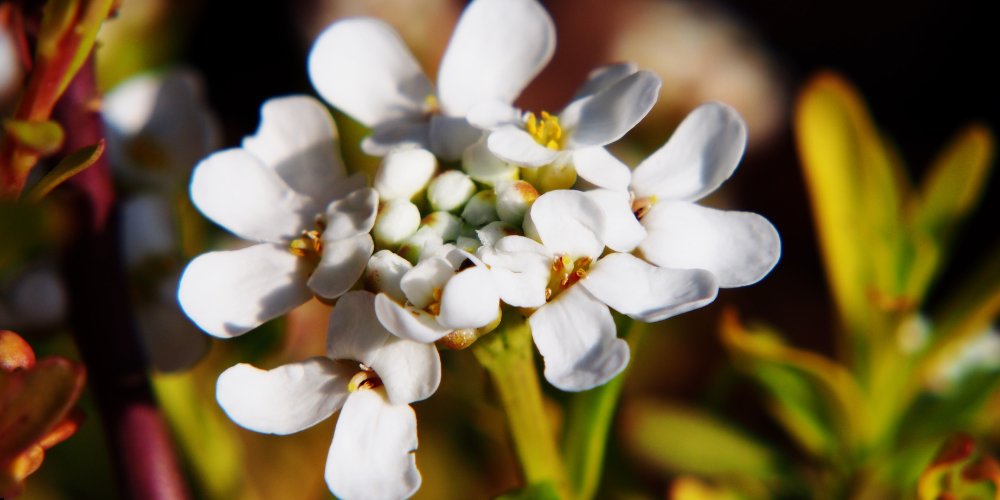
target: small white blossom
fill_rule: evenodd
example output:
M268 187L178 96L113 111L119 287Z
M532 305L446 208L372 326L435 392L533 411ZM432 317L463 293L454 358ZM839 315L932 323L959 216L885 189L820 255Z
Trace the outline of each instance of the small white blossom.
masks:
M203 214L242 238L258 243L243 249L205 253L190 262L181 279L178 298L187 315L206 332L223 338L239 335L317 295L330 300L344 294L360 278L375 245L369 232L374 224L378 201L377 192L365 186L363 176L347 177L338 153L336 130L327 110L316 100L302 95L270 100L263 105L261 125L256 134L244 139L242 148L229 149L209 156L195 168L190 189L193 202Z
M363 498L384 499L408 497L416 492L421 482L414 455L417 445L416 417L409 404L427 398L435 392L440 382L440 360L435 346L397 338L384 329L374 316L374 295L364 291L352 291L340 298L330 317L326 356L288 364L269 370L262 370L247 364L234 365L219 376L216 389L218 402L232 420L244 427L258 432L284 435L302 431L341 410L327 459L325 477L330 490L339 497L350 499Z
M384 157L375 175L373 186L378 193L382 201L389 201L399 199L412 200L417 194L426 189L437 169L437 159L428 150L414 148L397 150L391 152Z
M383 155L400 145L416 145L430 149L438 156L449 161L459 159L466 148L482 135L467 123L465 117L472 105L486 101L512 102L550 59L554 48L554 27L546 11L534 0L476 0L467 7L458 22L440 65L436 92L417 62L394 29L382 21L370 18L352 18L335 22L318 37L309 56L309 74L315 89L331 104L373 130L361 145L368 154Z

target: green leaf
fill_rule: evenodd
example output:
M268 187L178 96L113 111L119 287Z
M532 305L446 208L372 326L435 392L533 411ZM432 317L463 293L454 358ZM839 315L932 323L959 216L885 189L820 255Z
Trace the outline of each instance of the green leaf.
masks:
M69 155L61 161L52 171L48 173L32 187L26 196L28 200L38 201L63 182L94 164L101 156L105 149L105 142L103 138L98 144L83 148Z
M818 457L829 460L842 459L857 451L870 440L871 428L866 410L867 402L851 373L844 367L817 354L786 346L773 331L759 327L749 330L739 323L734 314L726 314L722 326L722 341L734 358L738 367L750 376L766 391L770 401L768 408L805 450Z
M558 500L562 499L555 484L555 482L547 481L533 484L523 489L507 493L497 497L497 500Z
M4 121L4 129L22 145L43 156L53 154L61 148L64 140L64 133L60 125L53 121L31 121L11 119Z
M780 477L783 466L782 462L772 449L710 414L692 408L648 400L627 404L623 412L623 429L625 445L634 455L668 473L683 473L722 479L740 479L771 480Z
M57 66L63 67L55 87L55 96L61 96L79 69L90 55L98 30L109 14L115 0L53 0L46 3L43 12L42 23L39 30L36 60L58 61Z

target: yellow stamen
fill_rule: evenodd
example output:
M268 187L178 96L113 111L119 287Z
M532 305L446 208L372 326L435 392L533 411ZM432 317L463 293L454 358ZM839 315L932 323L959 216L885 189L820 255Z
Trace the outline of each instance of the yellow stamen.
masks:
M351 379L348 384L348 388L349 392L354 392L363 389L374 389L384 384L381 380L371 369L361 365L362 371L357 372Z
M307 257L312 256L317 257L321 255L323 250L323 243L321 237L322 233L318 230L302 231L302 236L290 242L289 247L290 252L299 257Z
M538 119L534 113L528 113L525 119L525 128L538 144L557 151L562 149L563 133L558 117L554 116L547 112L541 111L541 120Z

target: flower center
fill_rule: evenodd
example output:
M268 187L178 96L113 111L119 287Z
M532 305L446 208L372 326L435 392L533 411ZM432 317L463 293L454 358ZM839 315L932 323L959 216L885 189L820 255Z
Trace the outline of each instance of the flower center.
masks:
M649 211L656 202L657 201L656 196L649 196L651 197L637 198L632 201L631 208L633 213L637 220L641 220Z
M317 258L322 255L323 243L321 238L322 232L319 230L311 230L307 231L303 230L301 236L291 241L289 245L290 252L299 257Z
M551 300L560 293L581 280L586 277L590 265L592 261L589 257L581 257L573 261L568 255L562 255L555 258L552 265L549 284L545 291L546 300Z
M348 384L348 388L349 392L354 392L358 390L370 390L375 389L383 385L383 383L376 373L369 367L359 362L358 366L360 370L351 379Z
M423 107L423 112L425 116L430 116L435 115L440 113L440 105L438 100L435 94L429 94L424 98Z
M525 118L525 125L528 132L538 144L542 145L547 148L558 151L562 149L564 136L562 128L559 123L558 117L552 115L542 110L540 121L535 114L529 112Z

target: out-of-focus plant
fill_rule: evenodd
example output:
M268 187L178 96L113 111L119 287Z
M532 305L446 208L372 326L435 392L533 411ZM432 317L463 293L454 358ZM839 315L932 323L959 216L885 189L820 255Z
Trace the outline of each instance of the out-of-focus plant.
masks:
M919 480L920 498L938 498L947 491L965 491L954 481L975 481L973 488L988 488L979 480L994 478L980 462L972 462L971 440L963 454L946 453L929 467L937 449L954 432L986 433L993 421L981 414L1000 383L1000 358L990 324L1000 310L1000 249L995 249L958 289L942 291L943 300L934 308L927 304L928 291L943 268L961 223L979 202L994 154L994 138L986 126L972 125L960 132L936 159L924 181L915 187L906 179L900 157L873 123L861 97L844 79L830 72L817 75L803 90L796 105L795 128L801 160L810 192L827 274L838 315L838 351L835 359L786 344L781 333L768 326L743 324L732 311L722 318L722 340L739 370L761 387L767 409L799 447L793 455L772 457L775 447L763 448L723 423L670 407L632 407L634 426L628 436L633 449L669 471L703 478L708 484L686 477L674 491L676 498L753 497L747 484L773 495L796 495L808 491L815 498L885 498L916 494ZM651 438L669 441L671 446L650 446Z

